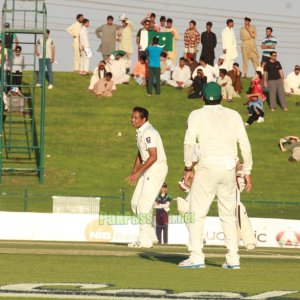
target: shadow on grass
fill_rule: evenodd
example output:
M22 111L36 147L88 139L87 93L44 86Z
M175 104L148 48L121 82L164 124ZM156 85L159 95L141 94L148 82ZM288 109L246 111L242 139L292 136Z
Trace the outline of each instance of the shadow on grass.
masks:
M138 254L139 256L140 257L146 260L153 261L160 261L160 262L172 264L177 266L180 262L188 258L188 256L187 255L171 253L151 252L144 252ZM207 267L208 266L216 267L221 268L219 267L223 266L209 259L205 259L205 263Z

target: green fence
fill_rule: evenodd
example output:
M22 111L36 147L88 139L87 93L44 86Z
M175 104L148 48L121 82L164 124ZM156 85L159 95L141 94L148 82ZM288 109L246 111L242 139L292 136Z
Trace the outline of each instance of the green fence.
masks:
M52 196L61 196L84 197L100 197L100 212L108 214L126 214L126 194L125 190L121 188L115 191L108 195L98 194L92 194L87 191L81 189L67 194L49 190L45 192L34 190L26 186L21 188L15 188L14 190L8 189L1 189L0 196L0 211L32 212L53 212L53 203Z
M105 214L128 215L132 214L130 202L132 191L128 192L123 188L114 188L108 194L97 193L84 189L80 189L60 192L59 189L51 189L35 188L28 186L22 187L10 187L2 188L0 194L0 211L35 212L52 212L52 196L64 196L87 197L100 197L100 214ZM272 218L293 219L300 219L300 203L298 195L286 194L278 195L275 200L266 194L249 194L243 193L241 198L245 206L250 217ZM210 216L218 216L217 204L214 200L209 213ZM176 200L171 203L171 214L177 214ZM182 197L187 196L184 193Z

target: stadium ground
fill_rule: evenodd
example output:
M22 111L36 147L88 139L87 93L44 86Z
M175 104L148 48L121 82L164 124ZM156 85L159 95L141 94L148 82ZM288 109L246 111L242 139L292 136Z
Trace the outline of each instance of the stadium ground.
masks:
M0 264L1 268L0 281L1 287L13 284L37 284L45 288L60 299L67 299L71 294L78 299L115 299L117 295L123 299L136 298L154 299L153 295L146 295L137 289L160 290L167 291L166 295L158 297L168 299L179 293L188 292L202 292L207 296L193 295L194 299L207 299L208 293L215 299L226 298L242 299L267 292L282 291L294 291L293 294L268 297L274 299L295 299L300 297L300 286L299 281L300 271L299 266L300 254L298 249L277 248L279 249L258 248L252 253L241 248L241 270L225 270L220 267L224 261L225 247L205 247L206 259L206 269L181 269L177 267L178 262L187 256L186 246L159 245L151 249L132 249L120 244L38 242L0 241ZM103 294L97 295L98 298L92 298L94 289L80 289L79 286L86 283L101 284L108 284L107 288L100 288L101 292L106 291L107 295ZM177 299L192 299L192 294L186 294ZM135 289L134 292L127 291L120 294L120 289ZM8 294L4 294L0 289L0 298L8 298ZM36 299L29 293L25 299ZM55 286L47 287L50 283L55 283ZM19 296L11 299L24 299Z

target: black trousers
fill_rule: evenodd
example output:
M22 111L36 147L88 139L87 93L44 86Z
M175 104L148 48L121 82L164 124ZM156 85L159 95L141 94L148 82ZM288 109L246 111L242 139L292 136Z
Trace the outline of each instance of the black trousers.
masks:
M162 234L163 236L163 243L166 244L168 243L168 214L165 210L161 209L163 210L157 210L156 215L156 233L158 241L158 243L162 243Z
M257 106L255 111L252 107L249 111L252 115L248 117L247 123L250 125L254 122L258 120L259 117L264 117L264 112L259 108Z

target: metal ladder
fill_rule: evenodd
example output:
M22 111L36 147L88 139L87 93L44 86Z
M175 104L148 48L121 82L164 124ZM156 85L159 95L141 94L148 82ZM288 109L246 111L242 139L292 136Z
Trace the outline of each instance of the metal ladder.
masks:
M46 64L45 55L47 13L44 0L5 0L2 11L2 41L1 58L7 57L7 59L1 59L1 77L0 96L1 100L0 111L2 117L0 119L0 132L2 133L0 141L1 154L0 157L0 183L5 175L34 175L38 176L40 184L44 182L44 135L45 113L45 66ZM13 51L6 43L5 35L10 34L17 37L22 48L22 53L25 58L25 69L22 73L22 82L17 84L14 81L13 74L8 70L12 70L13 64ZM42 83L42 87L36 88L36 82L37 73L36 66L36 44L38 34L43 36L43 45ZM19 93L15 92L15 88L19 88ZM8 22L10 26L5 26Z

